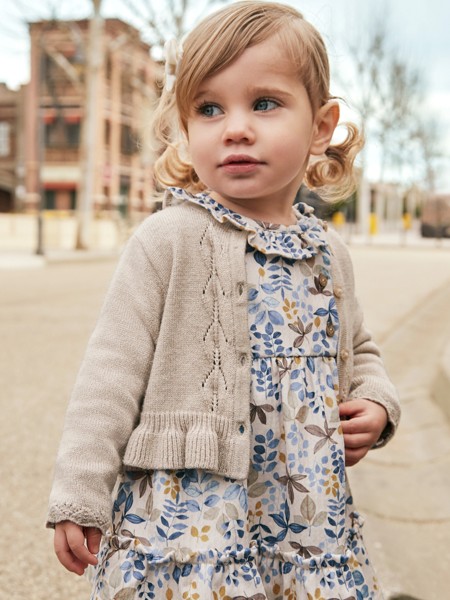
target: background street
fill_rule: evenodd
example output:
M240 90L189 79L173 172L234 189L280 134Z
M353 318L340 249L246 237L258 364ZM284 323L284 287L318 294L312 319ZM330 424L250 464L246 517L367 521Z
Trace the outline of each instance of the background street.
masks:
M387 596L402 593L421 600L442 600L448 596L448 567L450 560L450 423L432 396L437 369L450 333L450 249L352 246L351 252L354 259L358 291L366 314L366 321L382 348L389 373L401 392L403 419L396 438L384 449L372 452L364 462L351 470L350 474L356 505L366 520L365 535ZM55 455L61 432L65 408L86 343L93 326L116 261L112 259L53 263L41 268L0 270L1 307L0 318L0 405L2 417L0 421L0 506L3 516L0 550L0 596L14 600L88 600L88 585L59 566L52 550L52 533L44 528L46 509Z

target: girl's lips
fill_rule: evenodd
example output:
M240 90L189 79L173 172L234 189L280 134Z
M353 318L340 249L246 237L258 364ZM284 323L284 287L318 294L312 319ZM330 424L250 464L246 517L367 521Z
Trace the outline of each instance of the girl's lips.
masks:
M226 172L230 174L243 174L250 173L256 170L258 166L262 165L262 162L250 156L244 155L230 155L221 163L220 167Z

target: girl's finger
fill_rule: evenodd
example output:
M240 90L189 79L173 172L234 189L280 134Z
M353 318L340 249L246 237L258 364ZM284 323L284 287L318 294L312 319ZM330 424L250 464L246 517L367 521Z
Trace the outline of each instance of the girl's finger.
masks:
M352 466L358 463L367 453L368 449L366 448L359 448L354 450L352 449L346 449L345 454L345 462L346 466Z
M76 574L81 575L84 573L85 567L73 554L69 546L65 530L61 528L55 528L54 546L55 552L59 561L67 570Z
M102 535L101 531L98 528L90 527L85 529L85 532L88 550L93 554L97 554L99 551L100 543Z
M352 435L344 435L344 440L345 448L355 449L368 447L369 449L373 444L373 437L368 434L356 434Z
M85 537L83 529L71 523L66 529L67 541L71 551L76 558L78 559L85 569L88 564L94 565L97 564L97 559L88 549L85 545Z
M370 420L364 417L357 417L350 419L341 421L340 425L344 434L349 434L368 433L372 430L373 426Z

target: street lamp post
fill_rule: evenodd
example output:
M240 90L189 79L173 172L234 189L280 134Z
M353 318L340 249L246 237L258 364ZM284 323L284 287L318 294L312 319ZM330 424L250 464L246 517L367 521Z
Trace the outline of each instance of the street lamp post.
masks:
M41 37L40 50L39 67L37 93L38 110L37 113L38 122L37 129L37 155L38 159L37 182L38 194L39 198L37 210L37 226L36 255L42 256L45 254L44 245L44 219L45 201L42 171L45 159L44 108L42 105L43 101L44 84L46 79L46 54Z

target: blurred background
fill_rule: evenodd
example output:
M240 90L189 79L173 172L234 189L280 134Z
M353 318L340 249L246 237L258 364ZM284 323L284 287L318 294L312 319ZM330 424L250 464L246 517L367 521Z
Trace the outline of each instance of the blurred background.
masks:
M121 248L137 224L161 206L155 201L148 123L163 80L162 48L168 37L181 37L200 18L228 2L217 0L65 0L7 0L0 3L0 379L0 509L5 518L0 543L0 595L16 600L80 600L89 596L86 582L64 572L53 557L51 535L43 526L54 460L70 390ZM354 261L357 285L369 326L382 349L388 371L400 392L404 416L395 440L351 470L350 474L357 505L366 518L366 536L388 598L444 599L448 594L448 566L450 557L450 318L450 43L448 36L450 5L443 0L382 2L350 0L300 0L291 2L320 30L328 47L332 71L332 93L340 97L343 117L357 122L365 131L366 145L357 162L357 189L354 195L328 207L304 188L300 194L345 237Z

